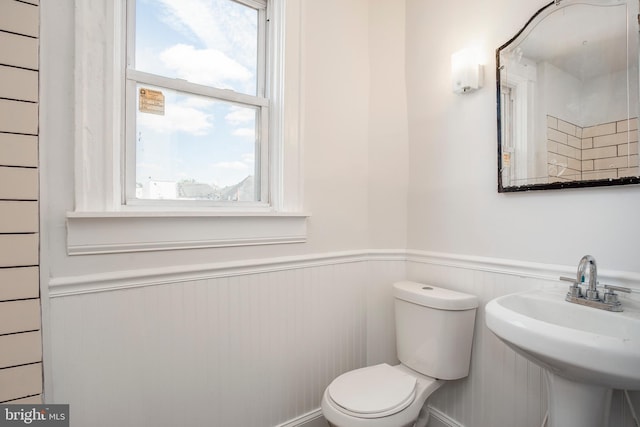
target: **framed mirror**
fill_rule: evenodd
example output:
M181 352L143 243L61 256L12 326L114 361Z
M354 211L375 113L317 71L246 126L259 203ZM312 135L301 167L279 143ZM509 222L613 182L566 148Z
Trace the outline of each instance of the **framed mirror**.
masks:
M555 0L538 11L515 36L496 51L498 134L498 192L504 192L631 184L640 183L640 172L638 160L639 48L638 0Z

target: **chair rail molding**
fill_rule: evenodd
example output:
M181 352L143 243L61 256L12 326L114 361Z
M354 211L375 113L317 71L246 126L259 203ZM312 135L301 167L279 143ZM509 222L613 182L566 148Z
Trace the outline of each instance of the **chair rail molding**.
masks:
M332 252L294 256L202 264L197 265L162 267L99 273L75 276L54 277L49 280L49 294L50 298L62 297L72 295L110 291L123 289L172 284L197 280L281 271L330 265L371 261L406 261L405 250L355 250L351 251Z
M363 250L341 251L259 259L181 266L176 266L106 272L85 275L53 277L49 279L49 297L54 298L80 294L111 291L122 289L162 285L195 280L272 272L338 264L373 261L404 261L408 263L427 264L530 278L553 282L557 282L559 277L575 274L575 266L537 263L497 258L452 254L448 253L401 249L361 249ZM599 270L599 274L603 281L630 287L640 291L640 273L609 270Z

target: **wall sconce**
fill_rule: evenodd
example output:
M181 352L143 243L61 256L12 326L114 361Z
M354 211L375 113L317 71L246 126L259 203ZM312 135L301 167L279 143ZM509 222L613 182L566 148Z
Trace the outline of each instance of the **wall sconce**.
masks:
M483 83L483 67L480 63L478 53L472 49L464 49L457 52L452 55L452 74L453 92L457 94L470 93L482 87Z

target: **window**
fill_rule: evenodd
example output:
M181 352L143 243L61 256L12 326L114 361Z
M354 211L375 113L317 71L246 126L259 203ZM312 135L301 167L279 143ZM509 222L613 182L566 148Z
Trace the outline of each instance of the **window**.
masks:
M167 250L305 242L307 215L302 212L300 129L300 22L301 0L284 0L84 0L74 5L75 77L75 206L67 215L67 251L71 255ZM223 32L215 18L246 29L235 33ZM211 70L211 58L229 66L217 75ZM216 5L225 11L212 17L211 8ZM216 143L227 151L211 151ZM184 168L181 162L191 159L191 166Z
M267 0L205 0L188 2L173 0L130 0L127 14L126 137L125 204L149 204L149 200L192 201L222 206L232 203L248 203L265 206L269 204L269 106L267 82Z

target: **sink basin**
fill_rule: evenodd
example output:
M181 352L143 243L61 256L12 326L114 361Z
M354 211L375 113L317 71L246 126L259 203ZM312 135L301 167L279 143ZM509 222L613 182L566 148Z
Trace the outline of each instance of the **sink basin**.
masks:
M606 425L612 389L640 389L640 302L629 298L621 299L624 311L616 313L571 303L564 300L567 291L564 287L530 291L502 296L494 299L486 305L486 324L495 335L521 355L544 368L547 374L549 419L551 426L598 426Z
M566 378L618 389L640 389L640 303L626 298L623 303L623 312L615 313L570 303L564 300L566 289L547 289L507 295L492 300L486 307L486 323L490 330L511 347L525 357Z

